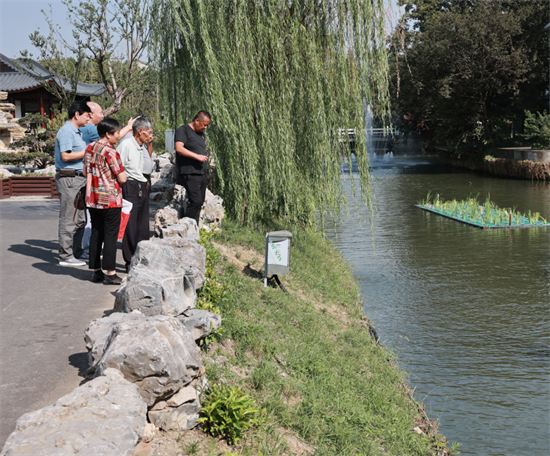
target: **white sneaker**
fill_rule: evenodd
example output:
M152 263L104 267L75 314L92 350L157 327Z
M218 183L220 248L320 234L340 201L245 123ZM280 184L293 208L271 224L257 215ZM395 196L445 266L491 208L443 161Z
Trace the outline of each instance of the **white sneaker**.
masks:
M86 262L79 260L73 257L70 258L66 260L61 260L59 263L60 266L85 266L86 264Z

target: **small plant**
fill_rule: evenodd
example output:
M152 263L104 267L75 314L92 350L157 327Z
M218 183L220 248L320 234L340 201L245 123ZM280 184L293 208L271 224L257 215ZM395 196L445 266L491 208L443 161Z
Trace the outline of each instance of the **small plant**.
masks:
M239 387L230 387L226 385L217 385L212 388L206 399L206 403L202 405L201 416L198 422L202 423L206 431L214 436L222 436L231 444L237 443L248 429L262 424L264 420L264 415L265 411L258 408L255 401L247 394L242 392Z
M541 113L532 113L526 110L525 113L526 118L525 121L525 132L523 136L528 140L531 141L531 145L532 149L550 149L550 115L545 112Z
M199 450L199 442L193 442L188 445L185 448L181 447L185 451L186 455L192 456L198 454Z
M205 280L202 287L197 294L197 301L196 308L201 309L220 314L219 304L225 299L228 290L228 286L224 280L216 272L215 268L222 258L210 241L216 234L216 232L201 229L199 242L206 250L206 263Z

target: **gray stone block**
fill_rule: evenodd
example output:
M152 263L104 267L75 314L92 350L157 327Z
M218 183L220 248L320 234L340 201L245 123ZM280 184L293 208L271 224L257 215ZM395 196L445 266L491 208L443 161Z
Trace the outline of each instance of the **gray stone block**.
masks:
M210 312L200 309L188 309L181 315L176 318L187 328L187 329L195 340L196 341L205 338L211 333L213 329L217 329L221 326L222 320L221 315Z
M103 355L96 368L95 377L101 376L108 368L114 368L120 371L127 380L137 385L141 395L148 406L171 396L192 381L200 372L201 360L194 340L184 326L175 318L163 316L157 316L139 319L130 319L118 323L113 327L106 343Z
M111 315L91 321L87 326L84 332L84 338L86 346L88 350L88 369L86 373L89 376L93 375L97 364L102 358L108 339L113 328L119 323L123 321L143 320L144 316L140 313L112 313Z
M147 407L139 393L138 387L125 380L120 372L114 369L106 369L103 375L77 388L51 405L24 415L18 419L15 430L8 438L0 454L2 456L52 456L77 455L86 456L90 455L103 456L124 455L131 456L145 429Z
M196 426L199 418L200 406L198 399L184 404L176 408L168 407L162 410L148 412L149 421L157 427L166 431L171 430L177 430L181 431L191 429Z
M148 316L160 315L177 316L187 309L195 306L196 300L195 275L191 269L183 269L181 263L170 272L149 268L142 263L132 266L126 281L126 285L119 288L116 295L114 311L128 313L136 310Z
M148 268L154 271L163 270L171 271L178 266L186 270L190 268L194 275L196 289L200 288L204 281L205 273L206 249L195 241L176 237L162 238L164 239L155 238L145 241L140 242L132 260L131 267L140 263L146 264ZM158 253L153 253L160 249L168 249L171 253L169 262L163 260L162 254Z

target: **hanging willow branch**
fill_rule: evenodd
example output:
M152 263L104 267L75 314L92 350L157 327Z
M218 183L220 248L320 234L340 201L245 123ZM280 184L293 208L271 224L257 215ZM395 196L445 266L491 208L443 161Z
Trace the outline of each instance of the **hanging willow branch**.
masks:
M269 216L284 217L310 224L318 213L323 221L327 212L337 213L345 202L342 187L342 165L347 164L351 174L351 152L346 141L343 148L338 139L338 128L357 128L356 147L357 169L363 201L372 209L370 173L364 133L364 107L368 102L379 115L385 116L388 110L387 76L388 68L384 42L383 0L157 0L155 16L159 22L155 25L157 55L167 99L173 99L174 76L179 108L178 117L188 123L200 108L212 112L212 122L208 132L208 140L216 165L217 190L225 201L225 208L232 217L250 224Z

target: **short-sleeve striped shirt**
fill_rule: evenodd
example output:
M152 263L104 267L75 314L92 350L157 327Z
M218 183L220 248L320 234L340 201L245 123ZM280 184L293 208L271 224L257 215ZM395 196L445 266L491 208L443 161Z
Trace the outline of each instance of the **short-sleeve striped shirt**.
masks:
M122 194L120 186L116 180L116 176L125 170L124 169L118 152L114 149L109 144L98 141L91 144L87 147L83 162L86 170L87 185L86 188L86 206L90 208L103 209L122 207Z

